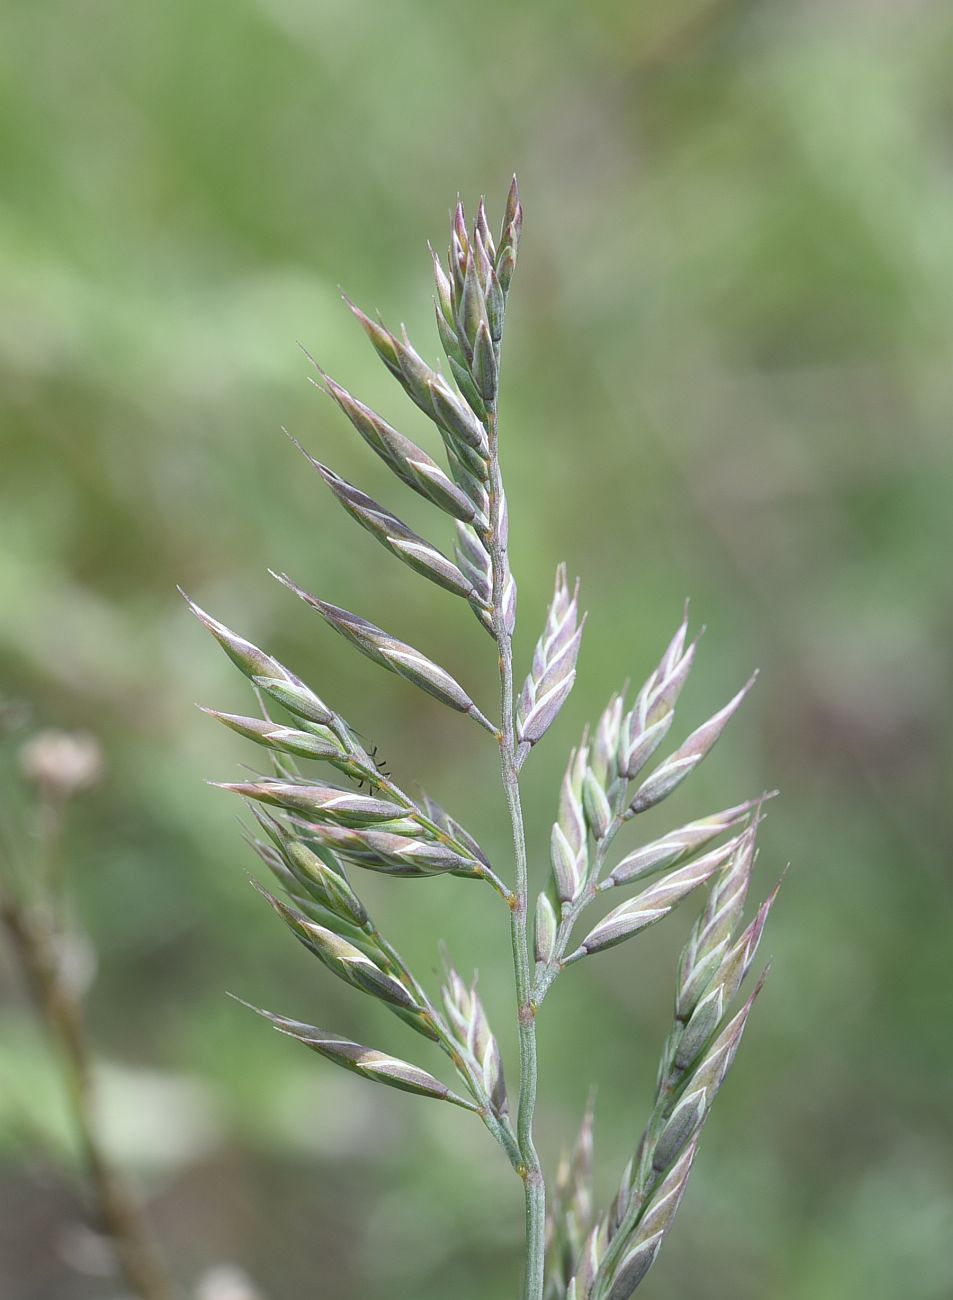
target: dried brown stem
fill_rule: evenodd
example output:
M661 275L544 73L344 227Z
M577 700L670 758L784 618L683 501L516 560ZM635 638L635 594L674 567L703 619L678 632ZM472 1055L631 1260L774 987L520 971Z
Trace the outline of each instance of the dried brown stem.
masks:
M63 980L56 958L52 932L43 919L32 915L11 895L0 886L0 920L9 935L31 995L61 1057L65 1084L88 1175L97 1201L103 1227L112 1239L122 1272L139 1300L171 1300L173 1292L149 1239L136 1202L124 1180L107 1153L96 1123L91 1057L80 1005Z

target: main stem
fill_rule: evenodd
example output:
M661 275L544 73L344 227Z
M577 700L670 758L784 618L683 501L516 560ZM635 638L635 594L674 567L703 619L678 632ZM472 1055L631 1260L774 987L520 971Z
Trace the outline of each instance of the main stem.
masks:
M51 937L41 920L34 920L17 901L0 892L0 917L17 951L29 988L62 1054L66 1083L88 1173L97 1199L104 1228L111 1238L123 1273L133 1293L141 1300L170 1300L171 1289L156 1258L135 1201L102 1145L95 1118L91 1063L81 1012L77 1002L61 978Z
M521 1160L519 1172L524 1184L526 1227L526 1261L522 1300L543 1300L545 1241L545 1185L533 1138L533 1121L537 1090L537 1047L528 940L528 868L516 755L511 631L505 626L504 595L509 572L505 537L502 526L503 491L498 452L498 427L496 410L491 410L487 422L490 447L490 531L489 542L492 567L492 625L498 646L501 687L501 729L499 739L503 785L512 826L515 858L515 886L510 899L512 943L518 1011L520 1078L517 1120L517 1139Z

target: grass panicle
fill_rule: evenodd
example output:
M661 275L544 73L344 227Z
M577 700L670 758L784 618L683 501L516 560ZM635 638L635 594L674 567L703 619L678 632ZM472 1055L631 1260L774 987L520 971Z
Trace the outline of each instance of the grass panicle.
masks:
M496 743L513 841L513 867L491 862L459 820L426 795L410 798L365 746L360 731L291 670L191 602L192 611L254 686L262 716L206 712L271 755L274 776L222 784L250 806L257 830L248 839L284 895L260 891L294 936L334 975L375 999L444 1054L458 1077L458 1093L422 1066L282 1015L260 1012L281 1032L362 1078L472 1110L499 1143L524 1187L526 1234L522 1300L626 1300L645 1278L673 1224L712 1104L730 1068L764 977L737 1010L777 889L744 924L764 797L739 803L638 844L615 848L620 831L674 793L711 751L755 680L651 767L675 722L676 705L696 658L699 640L689 640L688 608L655 668L629 703L619 690L569 753L550 834L548 878L539 882L530 933L530 879L518 775L529 753L551 731L573 687L585 620L563 563L522 689L514 688L515 581L510 566L498 412L501 350L524 213L514 177L498 234L493 234L482 200L471 226L459 202L453 210L446 263L432 250L436 322L448 372L430 364L409 340L344 299L380 360L416 408L432 422L444 453L441 464L316 365L316 380L397 480L436 507L433 542L305 450L320 479L346 512L407 568L466 601L497 645L501 711L491 719L450 671L354 612L311 594L284 575L278 579L372 662L413 684L435 701L474 718ZM536 1023L547 993L561 973L585 957L629 940L704 889L708 894L678 963L673 1027L663 1048L651 1113L610 1205L598 1209L593 1192L593 1109L590 1101L574 1145L559 1165L547 1214L547 1183L533 1138L537 1087ZM444 985L434 1000L375 924L361 898L359 868L405 879L444 874L489 883L505 903L512 944L519 1061L508 1092L499 1044L476 987L447 961ZM600 917L585 916L607 891L629 893ZM441 513L454 520L450 542L440 539Z

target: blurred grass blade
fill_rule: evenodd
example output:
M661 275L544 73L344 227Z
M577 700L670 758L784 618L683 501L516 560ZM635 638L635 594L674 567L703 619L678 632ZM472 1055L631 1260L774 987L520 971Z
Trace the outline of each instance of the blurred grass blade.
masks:
M547 1237L551 1271L555 1273L565 1289L577 1272L594 1217L593 1183L593 1098L590 1094L579 1130L571 1151L564 1151L559 1161L547 1226Z

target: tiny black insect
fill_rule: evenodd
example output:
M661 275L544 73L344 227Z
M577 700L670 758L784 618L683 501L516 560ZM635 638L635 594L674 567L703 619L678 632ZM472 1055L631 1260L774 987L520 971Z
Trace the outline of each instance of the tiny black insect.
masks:
M392 776L391 771L387 768L385 760L378 757L378 747L376 744L370 752L370 756L374 763L376 768L381 775L388 778ZM366 779L362 777L357 786L358 791L361 791L364 787Z

